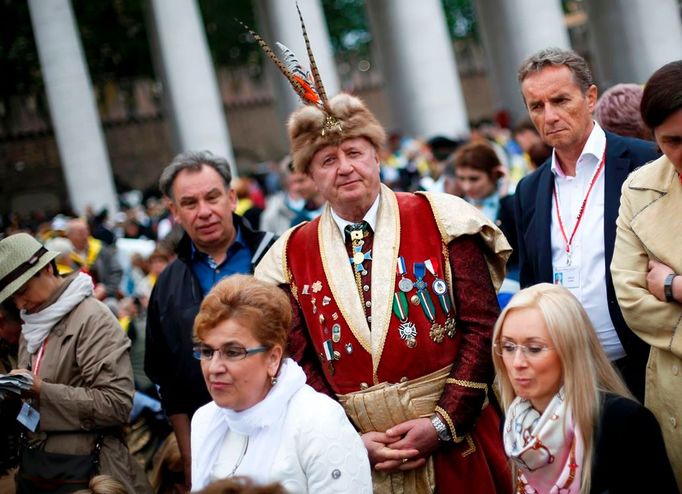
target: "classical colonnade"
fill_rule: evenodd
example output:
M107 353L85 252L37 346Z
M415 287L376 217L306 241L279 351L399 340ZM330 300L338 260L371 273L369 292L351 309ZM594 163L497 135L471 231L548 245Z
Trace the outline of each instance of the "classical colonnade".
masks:
M467 113L441 0L365 0L375 53L384 77L386 91L394 116L392 127L414 136L459 135L468 133ZM28 0L52 120L71 203L76 211L81 212L87 207L118 209L108 155L77 27L70 0ZM163 83L164 104L176 151L207 148L234 161L231 140L201 17L196 0L149 0L148 30L156 73ZM678 0L587 0L587 13L597 76L607 87L618 82L643 83L654 70L669 61L682 58L682 25ZM571 48L560 0L473 0L497 107L507 109L514 119L525 113L516 81L517 66L527 55L548 46ZM252 0L262 35L270 42L281 41L305 61L305 51L294 0ZM338 93L340 85L321 0L298 0L328 94ZM297 98L274 67L267 63L282 120L297 106Z

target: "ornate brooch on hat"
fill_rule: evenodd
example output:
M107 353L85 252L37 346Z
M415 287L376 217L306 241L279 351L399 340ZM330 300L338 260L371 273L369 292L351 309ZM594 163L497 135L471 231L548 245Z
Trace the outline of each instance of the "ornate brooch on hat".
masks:
M296 4L310 65L310 71L305 70L294 53L280 42L275 42L284 55L281 61L263 38L240 20L237 21L252 35L266 55L271 59L288 80L304 104L314 106L320 109L326 116L320 135L324 137L332 132L343 133L343 127L341 121L335 117L330 107L328 98L313 54L302 14L297 3Z

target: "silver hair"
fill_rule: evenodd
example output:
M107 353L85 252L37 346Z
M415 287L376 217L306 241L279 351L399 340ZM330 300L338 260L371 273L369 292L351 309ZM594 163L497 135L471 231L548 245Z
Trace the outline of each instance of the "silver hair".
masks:
M571 72L576 83L584 95L593 84L593 79L591 71L585 59L572 50L565 50L558 48L547 48L536 53L527 58L521 65L518 72L518 80L520 84L532 73L539 72L548 66L566 66Z
M222 177L226 189L230 187L232 177L228 161L224 158L214 155L209 151L188 151L177 155L171 162L162 172L159 181L159 188L164 195L173 200L172 187L175 179L182 170L189 170L195 172L201 171L202 166L207 166L212 168Z

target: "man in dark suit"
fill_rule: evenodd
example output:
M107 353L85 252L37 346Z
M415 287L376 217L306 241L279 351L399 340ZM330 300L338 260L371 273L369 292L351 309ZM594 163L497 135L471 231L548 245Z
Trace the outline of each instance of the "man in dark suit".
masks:
M520 282L523 287L542 282L561 284L573 292L585 308L608 358L617 365L631 390L639 399L643 400L645 368L649 347L631 332L625 323L618 305L609 268L613 254L621 185L630 172L659 156L653 143L604 132L591 117L597 98L597 89L585 60L574 52L551 48L532 55L522 65L518 73L522 94L530 116L544 142L553 148L552 156L532 174L519 183L515 196L515 209L519 248Z

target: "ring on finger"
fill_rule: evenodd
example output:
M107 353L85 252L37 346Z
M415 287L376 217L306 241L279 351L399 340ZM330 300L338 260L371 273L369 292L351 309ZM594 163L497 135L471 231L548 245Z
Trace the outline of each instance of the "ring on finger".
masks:
M403 458L401 462L403 463L403 464L407 462L408 460L407 458Z

